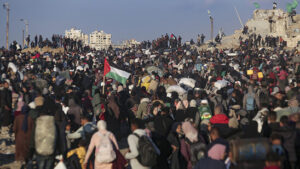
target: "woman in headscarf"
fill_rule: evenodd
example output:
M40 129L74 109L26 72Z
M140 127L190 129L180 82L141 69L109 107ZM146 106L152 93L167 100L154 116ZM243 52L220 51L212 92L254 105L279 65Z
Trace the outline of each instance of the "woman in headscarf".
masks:
M106 122L102 120L100 120L97 124L98 129L99 131L95 133L92 137L88 150L85 157L84 163L85 167L95 147L96 149L96 154L98 150L97 149L99 146L104 135L108 135L109 138L111 142L116 150L120 150L119 149L115 136L110 132L106 130ZM112 169L112 167L113 163L100 163L95 160L94 167L96 169Z
M108 125L107 124L107 129L113 133L119 141L120 137L121 139L120 129L121 125L120 127L120 109L115 99L115 95L114 94L108 97L107 112L105 115L105 121L106 121Z
M69 103L68 104L69 108L68 113L67 113L71 121L72 126L71 124L73 130L77 130L80 126L80 116L82 113L82 108L77 104L76 103L74 98L70 98L72 99L69 99Z
M170 143L173 150L171 155L170 158L170 168L173 169L185 169L187 165L187 164L180 151L181 148L180 141L181 140L183 135L181 125L181 123L177 122L173 124L171 131L168 136L167 139L169 143Z
M15 149L16 149L15 156L15 160L18 161L23 161L23 162L28 160L30 140L31 140L31 134L33 127L34 124L33 121L29 115L28 116L30 108L26 105L22 107L21 112L18 116L15 117L14 126L15 140L16 144Z
M198 131L195 129L189 121L187 121L182 123L182 130L185 136L185 139L182 139L181 142L181 148L180 150L181 152L188 164L187 167L187 169L192 169L191 150L190 152L191 147L191 144L196 143L199 141Z
M175 121L178 122L183 122L186 118L190 117L187 115L189 115L186 110L185 108L186 108L183 102L184 101L180 101L179 99L179 101L175 103L176 107L176 111L174 113Z

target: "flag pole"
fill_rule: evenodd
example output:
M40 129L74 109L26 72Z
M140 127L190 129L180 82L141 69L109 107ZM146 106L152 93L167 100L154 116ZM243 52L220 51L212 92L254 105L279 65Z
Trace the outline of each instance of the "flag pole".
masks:
M105 76L103 72L103 85L102 92L104 96L105 93Z
M240 23L243 29L244 26L239 14L236 7L234 6L235 11Z

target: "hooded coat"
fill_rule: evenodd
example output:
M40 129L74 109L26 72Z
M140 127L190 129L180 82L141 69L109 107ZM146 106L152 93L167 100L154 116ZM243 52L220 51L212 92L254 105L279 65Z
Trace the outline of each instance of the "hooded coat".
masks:
M28 116L23 115L25 114L20 114L15 118L14 123L13 129L15 134L16 149L15 156L15 160L18 161L24 161L28 159L29 157L29 147L31 139L31 135L34 124L32 119ZM22 128L25 116L26 118L27 116L27 131L25 132Z

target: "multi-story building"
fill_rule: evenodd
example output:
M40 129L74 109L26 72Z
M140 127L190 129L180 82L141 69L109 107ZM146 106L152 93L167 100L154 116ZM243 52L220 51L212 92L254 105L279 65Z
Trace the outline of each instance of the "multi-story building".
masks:
M90 34L90 42L89 46L92 48L96 49L97 50L108 49L111 44L111 34L108 34L103 31L95 31Z
M70 30L66 30L65 33L65 37L68 38L75 40L81 40L84 46L88 46L89 44L89 38L87 34L82 33L82 31L78 29L71 28Z
M127 40L123 42L124 47L128 48L135 47L141 44L141 43L137 41L134 39L129 39L131 40Z
M120 48L122 49L127 48L132 48L136 47L142 43L140 42L139 42L134 39L132 39L123 41L119 44L115 44L114 43L113 48Z

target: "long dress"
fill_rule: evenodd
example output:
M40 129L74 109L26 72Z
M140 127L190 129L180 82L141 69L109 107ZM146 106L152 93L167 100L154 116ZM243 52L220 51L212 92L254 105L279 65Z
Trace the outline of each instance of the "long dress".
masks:
M21 114L15 118L14 125L15 139L16 145L15 150L16 148L15 156L15 160L18 161L24 161L28 158L30 141L31 139L31 134L33 127L34 124L32 119L28 116L28 120L27 125L28 125L27 130L25 133L22 129L23 121L25 117L25 115Z

